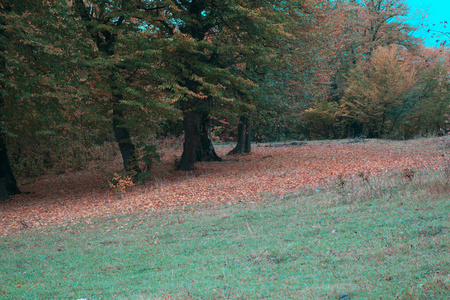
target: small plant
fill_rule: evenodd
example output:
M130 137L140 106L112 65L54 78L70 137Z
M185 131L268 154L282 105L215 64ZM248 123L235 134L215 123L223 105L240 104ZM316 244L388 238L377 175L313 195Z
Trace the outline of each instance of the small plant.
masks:
M344 175L343 174L339 174L336 179L336 183L338 187L343 188L345 186L346 182L344 178Z
M143 182L150 178L152 168L155 163L159 163L163 162L161 160L162 154L157 151L157 146L155 145L145 145L141 150L142 154L141 155L141 160L144 164L143 172L138 175L139 182Z
M151 166L156 162L160 163L161 161L161 155L157 150L157 146L155 145L145 145L143 149L143 153L142 160L145 164L145 168L149 171L151 170Z
M359 176L363 182L369 183L369 174L368 174L363 171L362 171L357 174L358 178Z
M108 187L112 190L116 192L120 192L123 193L128 188L134 186L134 183L131 176L127 175L126 176L118 174L119 173L114 173L112 178L108 183Z
M444 175L446 179L450 179L450 165L447 165L444 169Z
M412 179L413 179L415 175L415 171L412 169L408 168L404 168L402 171L402 177L405 179L409 179L407 180L412 181Z
M442 155L442 156L444 160L444 170L443 168L445 178L448 180L450 180L450 159L446 158L445 155Z

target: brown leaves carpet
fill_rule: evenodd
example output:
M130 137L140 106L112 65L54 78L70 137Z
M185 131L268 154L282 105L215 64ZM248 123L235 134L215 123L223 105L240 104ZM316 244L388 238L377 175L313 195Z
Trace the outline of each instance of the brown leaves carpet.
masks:
M342 141L309 142L299 146L270 147L255 144L252 149L252 154L227 156L225 161L198 163L194 171L184 172L174 170L174 157L182 153L166 149L162 163L155 167L151 179L145 184L129 188L125 193L114 192L105 187L110 178L97 168L78 172L72 172L60 175L46 175L29 184L20 186L22 190L30 193L16 196L9 200L0 202L0 235L16 232L20 229L42 228L50 225L75 222L81 218L85 220L91 217L143 210L157 210L163 208L189 207L194 204L212 204L224 202L257 201L263 195L280 195L305 188L314 187L333 182L337 176L345 178L354 176L361 172L375 176L409 167L417 170L443 168L446 157L441 156L449 152L450 137L442 137L409 141L394 141L372 140L362 143L349 143ZM219 145L216 150L222 157L232 148ZM120 160L118 159L111 168L120 169Z

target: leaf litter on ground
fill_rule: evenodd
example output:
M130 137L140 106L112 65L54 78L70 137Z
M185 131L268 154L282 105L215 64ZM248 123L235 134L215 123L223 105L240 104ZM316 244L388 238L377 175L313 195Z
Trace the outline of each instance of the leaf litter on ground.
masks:
M180 156L182 152L164 148L164 156L161 163L154 167L151 180L144 184L135 186L122 193L115 193L107 188L108 176L97 168L57 175L42 176L32 183L22 186L22 190L30 193L15 196L7 201L0 202L0 235L16 232L20 228L26 230L64 223L73 223L80 219L86 220L90 218L128 212L157 210L163 208L180 208L201 204L233 203L243 201L256 202L264 195L280 195L308 188L315 188L331 183L337 178L349 178L364 174L375 177L385 173L400 171L405 168L420 170L444 168L443 164L450 140L448 136L444 137L402 141L368 140L363 143L348 143L341 141L330 141L299 143L293 146L286 143L279 147L253 147L251 154L227 156L224 162L211 162L197 163L194 170L187 172L175 171L173 158ZM223 157L231 150L231 146L220 146L215 150ZM110 169L120 169L119 157Z

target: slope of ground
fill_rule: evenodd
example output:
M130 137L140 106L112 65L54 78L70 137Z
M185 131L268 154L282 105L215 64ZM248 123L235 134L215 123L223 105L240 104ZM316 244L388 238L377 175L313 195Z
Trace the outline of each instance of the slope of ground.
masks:
M384 173L400 171L405 168L411 168L417 172L421 170L443 168L449 164L445 155L449 152L450 137L443 137L410 141L394 141L374 140L358 143L349 143L345 141L321 142L310 142L301 145L274 147L253 146L252 154L228 156L224 162L198 163L194 171L188 172L174 171L174 157L181 154L167 149L162 163L156 167L151 180L144 185L131 187L125 194L111 192L105 187L109 177L103 172L92 170L43 177L31 184L22 187L22 190L31 192L0 203L0 234L15 232L19 228L40 228L63 222L72 222L81 218L85 220L90 217L142 210L154 210L165 207L181 207L185 209L197 204L201 204L246 201L256 201L262 195L279 195L305 188L315 187L335 181L337 177L349 179L363 172L370 178ZM224 155L232 148L218 146L217 150L220 155ZM120 163L116 162L114 167L119 168Z
M192 206L184 210L162 209L95 217L75 224L50 226L31 231L21 230L17 233L0 237L0 299L128 299L132 300L203 299L312 299L335 300L344 291L353 299L450 300L450 197L450 180L441 170L417 171L412 179L403 178L401 173L395 172L367 180L345 178L346 184L332 184L279 196L259 197L257 202L223 203L210 207Z

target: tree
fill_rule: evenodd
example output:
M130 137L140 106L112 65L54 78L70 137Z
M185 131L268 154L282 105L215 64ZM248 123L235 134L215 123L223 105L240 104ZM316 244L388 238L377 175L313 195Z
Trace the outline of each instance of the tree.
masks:
M361 128L361 132L355 132L355 134L362 134L372 138L377 138L395 134L398 127L408 114L417 105L416 94L416 73L414 69L404 58L405 54L400 46L393 45L389 47L380 47L374 50L372 59L367 63L360 62L357 66L350 74L348 85L345 95L341 102L341 115L350 126L350 129Z
M183 111L185 135L184 148L179 167L182 170L192 170L196 161L221 160L215 152L211 142L209 131L211 114L216 111L235 110L239 107L239 99L234 97L235 91L247 94L249 86L254 85L242 69L253 68L252 63L271 59L269 49L271 37L277 34L285 34L281 20L275 20L285 6L282 2L274 1L229 1L193 0L191 1L168 1L168 7L165 19L159 20L162 25L159 30L166 28L170 44L171 52L166 52L167 64L175 75L170 89L178 96L177 106Z
M183 151L179 166L181 170L192 170L196 161L221 161L220 157L216 154L210 138L210 118L213 111L219 107L230 107L229 102L236 101L231 97L227 97L226 88L242 90L239 85L245 86L249 84L238 72L234 67L242 61L242 56L250 54L245 43L254 38L247 36L249 28L247 12L249 6L246 2L200 1L173 1L173 21L169 24L172 26L174 51L169 57L169 64L173 66L173 71L180 75L175 80L174 88L179 96L178 105L183 112L185 139ZM172 58L179 57L179 61L175 63ZM257 51L252 54L258 55ZM244 5L240 8L238 4Z
M417 51L418 39L413 37L412 34L416 29L405 22L405 18L408 16L409 10L404 0L364 0L358 14L358 32L361 36L362 40L360 44L361 50L357 52L371 56L373 50L381 46L388 46L392 44L398 44L411 51Z
M262 76L255 80L259 87L258 99L255 103L256 108L253 116L255 137L261 141L287 139L303 139L304 127L304 112L316 103L327 97L330 83L339 65L336 58L340 54L344 44L343 38L346 19L340 5L336 7L334 2L324 1L316 1L303 4L301 11L291 13L288 31L291 36L276 39L278 57L270 63Z
M172 107L170 102L158 88L164 79L163 66L160 59L164 40L160 38L160 34L155 28L155 22L165 10L165 6L159 5L164 1L101 1L91 2L83 0L74 0L74 8L76 15L82 22L94 45L92 52L87 54L88 66L93 67L92 75L101 87L101 95L96 101L97 105L104 106L103 111L111 111L112 129L123 159L123 163L126 170L137 175L141 172L138 162L138 156L136 147L132 140L131 131L157 128L159 122L167 117L176 116L176 112ZM106 104L101 97L108 97Z
M2 79L1 86L2 92L0 95L0 200L8 199L10 195L19 194L20 192L17 186L17 183L11 168L7 152L5 140L5 131L3 118L4 105L4 101L5 87ZM0 56L0 74L6 74L6 60L3 54L6 50L5 31L6 21L2 14L0 17L0 52L3 56ZM11 13L11 7L7 3L6 8L3 4L1 8L6 12Z
M59 23L61 15L57 14L52 8L63 11L64 7L57 4L51 5L34 1L21 0L17 1L3 1L0 5L1 9L0 18L0 83L1 90L0 99L0 160L1 164L0 171L0 190L1 198L5 198L10 195L20 193L12 170L7 151L8 141L13 139L21 141L22 137L21 125L29 122L42 125L52 119L58 110L58 103L54 95L55 90L53 85L54 81L53 73L58 69L59 62L64 69L64 48L60 47L63 40ZM34 126L30 126L26 129L31 132L36 133L39 129ZM50 28L54 32L47 32ZM45 17L50 17L48 21Z
M288 68L296 56L297 46L303 42L313 40L314 14L315 8L321 1L228 1L224 2L212 1L173 1L178 10L172 12L173 21L168 20L166 24L172 24L170 32L174 32L173 38L175 50L171 56L181 57L173 71L183 76L174 83L174 88L180 96L178 104L184 113L185 135L184 151L180 163L180 170L191 170L197 160L214 160L219 159L213 150L209 137L207 138L210 116L244 120L243 126L237 125L241 143L245 137L245 126L249 132L251 122L263 115L264 108L273 109L268 101L270 93L277 94L277 99L270 99L271 104L281 99L282 106L289 107L287 103L300 98L295 96L295 79L301 77L303 81L308 76L300 76L305 69L312 70L317 61L304 63L292 72L287 71L281 77L275 74L283 68ZM275 81L290 87L289 92L285 94L281 89L268 91L267 87ZM250 134L247 134L247 150L250 151ZM302 45L303 49L312 55L313 51ZM282 95L289 94L289 101L284 101ZM304 30L297 38L295 34ZM270 78L278 78L270 83ZM309 94L309 90L304 93Z
M301 114L302 120L305 122L301 131L310 136L329 138L340 138L348 135L361 134L361 124L357 122L350 126L348 122L342 127L339 109L341 99L345 96L345 92L349 87L348 79L353 76L357 65L362 66L372 59L374 50L381 46L386 47L393 45L397 45L416 55L420 53L420 41L412 35L415 28L409 25L405 21L408 14L408 8L404 1L398 0L364 0L360 1L353 0L349 1L334 1L328 14L330 32L329 37L331 52L326 56L331 69L328 93ZM321 132L316 132L318 128L322 128Z
M236 146L226 155L249 153L251 152L251 124L249 119L245 116L241 116L239 119L239 122L237 130L237 142Z
M346 78L349 72L360 62L371 58L373 50L381 46L388 46L393 44L397 44L412 52L418 53L419 45L419 39L413 36L413 32L417 29L405 22L409 12L407 5L404 0L363 0L361 1L350 1L345 4L338 4L336 9L340 9L340 13L347 21L340 23L341 29L338 33L341 37L340 42L343 47L337 56L335 56L335 63L337 63L337 71L332 83L332 89L330 95L334 101L338 101L343 97L343 93L346 88Z
M415 67L417 75L418 102L414 110L410 111L407 119L402 127L403 135L408 138L414 137L414 135L425 134L441 134L448 130L446 121L448 121L448 114L450 114L450 84L449 86L450 72L448 62L450 58L450 54L449 49L443 46L439 48L431 48L423 47L422 55L411 60L411 64Z

